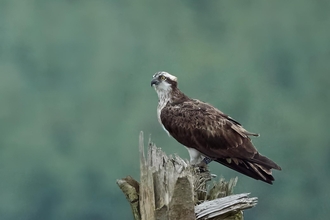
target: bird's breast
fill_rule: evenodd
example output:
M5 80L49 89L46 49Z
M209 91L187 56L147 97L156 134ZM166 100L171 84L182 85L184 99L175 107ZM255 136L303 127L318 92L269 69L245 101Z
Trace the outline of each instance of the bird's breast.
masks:
M161 113L162 109L166 106L167 102L159 102L157 109L157 116L158 120L162 127L166 132L169 136L171 136L170 134L166 129L163 124L161 120Z

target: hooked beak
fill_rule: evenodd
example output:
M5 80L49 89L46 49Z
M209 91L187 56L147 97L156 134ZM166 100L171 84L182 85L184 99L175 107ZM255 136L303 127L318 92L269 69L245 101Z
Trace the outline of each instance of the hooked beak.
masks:
M159 78L153 78L151 82L151 86L156 85L157 85L161 82L157 79Z

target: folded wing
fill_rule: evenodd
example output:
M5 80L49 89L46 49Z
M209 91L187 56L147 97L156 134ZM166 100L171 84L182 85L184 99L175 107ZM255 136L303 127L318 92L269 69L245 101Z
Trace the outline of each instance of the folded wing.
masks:
M190 99L177 103L169 103L161 110L161 119L162 123L168 132L179 142L187 147L196 149L204 155L228 167L253 178L258 179L271 184L274 179L272 175L271 169L281 169L278 165L266 157L259 154L257 150L253 145L249 136L258 136L258 134L252 133L246 130L236 121L210 105L197 100Z

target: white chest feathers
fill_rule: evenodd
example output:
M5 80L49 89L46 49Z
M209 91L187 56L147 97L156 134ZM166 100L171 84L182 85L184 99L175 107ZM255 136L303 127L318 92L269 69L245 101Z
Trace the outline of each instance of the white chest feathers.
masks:
M163 128L167 133L170 136L169 132L166 130L162 123L161 118L161 112L163 109L171 99L170 96L171 88L169 84L161 84L164 86L156 88L155 87L159 100L157 110L157 117L159 122L162 126Z
M167 103L163 103L159 102L157 109L157 116L158 120L162 127L166 132L169 136L171 136L164 126L161 120L161 112L163 108L164 108Z

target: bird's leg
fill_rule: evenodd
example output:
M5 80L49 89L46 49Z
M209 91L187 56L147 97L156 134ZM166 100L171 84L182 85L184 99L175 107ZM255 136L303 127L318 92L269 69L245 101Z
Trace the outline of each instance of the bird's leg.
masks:
M202 162L205 162L206 165L212 162L213 160L213 159L206 157L205 156Z
M207 166L207 164L211 162L213 160L207 157L204 157L200 152L193 148L187 148L188 151L190 156L190 164L195 167L199 167L198 168L200 172L204 172L208 171Z
M208 166L207 166L210 162L214 161L213 160L207 157L204 157L204 158L200 163L196 164L199 168L200 170L200 172L204 172L208 171Z

